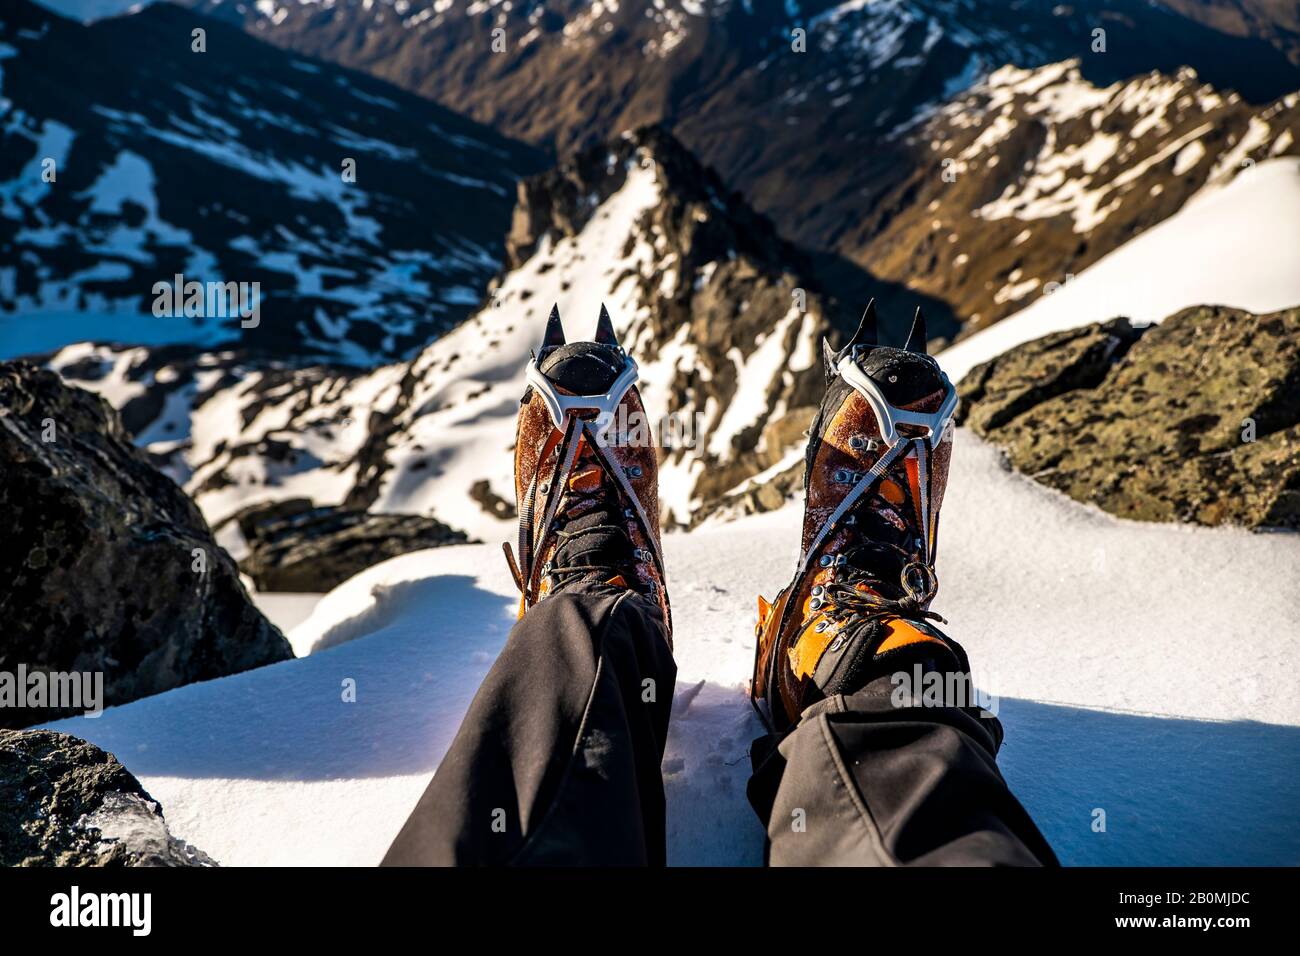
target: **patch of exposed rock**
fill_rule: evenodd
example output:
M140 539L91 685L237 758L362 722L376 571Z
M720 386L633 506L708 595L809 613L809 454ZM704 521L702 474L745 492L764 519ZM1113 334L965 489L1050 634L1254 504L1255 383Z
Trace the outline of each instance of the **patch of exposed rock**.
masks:
M112 755L76 737L47 730L14 731L0 729L0 866L216 866L212 858L169 832L160 807L126 768Z
M404 553L468 541L467 536L432 517L414 514L377 514L340 506L315 506L309 499L298 498L245 508L235 516L249 550L239 564L261 591L296 592L325 592L370 566Z
M1151 328L1134 330L1122 319L1051 335L1019 346L972 370L960 384L964 424L1004 449L1012 466L1034 479L1123 518L1300 530L1300 308L1264 315L1223 307L1189 307Z
M6 622L4 640L0 644L0 672L35 671L102 674L103 706L119 704L196 681L207 680L293 657L286 639L249 600L232 559L217 545L199 511L179 487L155 469L129 439L115 410L95 394L65 384L57 374L23 362L0 363L0 512L6 515L7 540L0 552L0 619ZM0 726L26 726L82 711L85 707L42 706L0 709Z

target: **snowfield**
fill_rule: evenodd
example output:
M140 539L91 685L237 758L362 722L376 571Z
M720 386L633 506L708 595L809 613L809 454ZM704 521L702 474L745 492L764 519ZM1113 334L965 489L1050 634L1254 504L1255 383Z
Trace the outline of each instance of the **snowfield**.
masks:
M939 610L971 654L980 687L996 694L1007 734L1000 761L1004 774L1067 864L1300 864L1300 702L1293 673L1300 658L1300 537L1122 522L1004 470L994 449L959 429L941 537ZM434 770L475 690L506 638L518 602L496 542L408 554L370 569L330 592L290 636L302 659L184 688L53 726L113 751L163 805L172 830L227 865L377 864ZM674 718L665 760L670 862L679 865L761 863L762 832L745 799L749 741L761 731L743 690L751 670L756 592L772 597L794 569L799 509L792 508L666 537L679 669ZM355 680L356 702L344 702L343 685Z

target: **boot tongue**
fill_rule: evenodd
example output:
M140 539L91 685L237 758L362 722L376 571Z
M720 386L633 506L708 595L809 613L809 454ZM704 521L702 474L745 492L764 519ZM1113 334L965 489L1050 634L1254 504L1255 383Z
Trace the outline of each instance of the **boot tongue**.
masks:
M607 482L599 465L591 459L589 447L585 446L579 457L579 465L570 477L555 525L562 536L553 558L555 568L592 568L593 574L574 573L560 575L565 579L558 589L580 580L607 579L614 573L635 564L632 543L623 528L623 509L617 489Z
M571 566L608 565L628 556L627 537L609 526L617 524L611 507L599 506L565 522L563 527L566 537L556 550L555 565Z
M559 591L577 582L592 581L604 582L619 576L625 583L636 578L630 569L635 563L628 537L618 529L619 519L612 505L601 504L563 522L564 537L554 555L553 562L556 568L591 568L591 573L575 572L560 575L563 579L555 590Z

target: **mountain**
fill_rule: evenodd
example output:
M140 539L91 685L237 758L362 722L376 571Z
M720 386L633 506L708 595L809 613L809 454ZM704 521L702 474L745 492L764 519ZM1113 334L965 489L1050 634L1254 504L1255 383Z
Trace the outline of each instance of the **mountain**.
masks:
M573 337L590 335L601 302L607 304L628 348L640 363L646 404L679 446L664 453L661 494L671 526L777 508L801 485L803 435L821 386L816 344L845 314L808 279L812 265L662 129L648 128L593 148L522 184L500 272L482 310L409 360L365 371L342 366L270 363L245 351L71 345L51 356L48 363L70 381L101 393L119 408L137 443L192 494L238 559L246 556L231 517L251 503L298 498L378 512L424 513L484 541L508 535L513 517L509 450L524 366L555 301ZM1295 224L1300 218L1300 160L1285 157L1260 164L1221 187L1208 188L1185 208L1009 319L959 342L939 355L955 382L977 364L1048 333L1125 314L1144 324L1207 301L1266 313L1300 302L1300 274L1294 268Z
M1120 0L1061 3L1056 0L727 0L589 4L584 0L502 3L453 0L330 0L326 2L197 0L199 8L243 23L250 33L291 49L372 73L557 154L645 123L661 122L791 240L826 257L818 269L828 285L839 281L838 258L943 301L933 326L949 337L968 319L980 327L1017 309L1013 292L1078 270L1177 209L1219 160L1249 142L1241 159L1300 153L1294 96L1280 109L1275 100L1300 89L1300 70L1254 26L1226 33L1154 3ZM1005 249L1021 231L1012 212L989 223L971 214L1005 193L1045 187L1064 192L1108 193L1098 209L1110 223L1095 233L1057 203L1035 209L1037 251ZM984 144L979 171L958 190L942 178L944 159L969 167L974 142ZM1179 153L1187 146L1204 151L1204 168ZM1109 191L1098 187L1120 174L1128 177ZM1271 131L1258 142L1257 120Z
M83 339L153 344L223 342L268 354L365 365L402 358L463 319L480 300L483 286L499 267L518 177L541 169L540 155L448 110L358 73L287 54L223 23L168 4L86 26L64 20L23 0L11 0L0 17L0 351L12 357ZM242 313L209 298L161 303L156 283L172 286L177 274L209 293L215 283L246 283ZM204 29L205 52L196 52L192 30Z
M941 362L955 382L972 369L1023 343L1053 333L1125 315L1138 324L1154 323L1186 308L1208 304L1230 306L1257 313L1277 312L1300 303L1300 270L1296 267L1300 236L1300 157L1285 157L1251 165L1224 187L1205 189L1176 214L1144 232L1080 273L1049 288L1009 319L974 334L942 352Z
M871 210L855 222L844 241L864 251L876 275L950 303L964 319L967 335L1038 302L1098 261L1208 195L1269 160L1300 155L1300 92L1259 108L1203 83L1188 69L1171 76L1155 72L1099 89L1086 80L1075 60L1029 70L1005 66L940 109L901 140L917 157L897 170L897 182L875 193ZM1186 255L1217 244L1219 237L1200 232L1186 235ZM1257 225L1258 234L1283 240L1288 224L1267 219ZM1258 246L1254 236L1242 235L1238 241ZM1176 269L1185 260L1175 257L1165 265Z
M1163 5L1222 33L1240 37L1261 37L1286 54L1292 63L1300 66L1300 6L1290 2L1273 0L1161 0Z
M296 498L375 511L426 513L476 537L498 539L512 527L511 447L525 366L555 302L572 338L590 337L602 302L609 308L623 343L639 362L643 394L666 451L660 474L668 524L689 524L706 502L723 499L745 480L772 467L792 464L822 385L817 344L831 329L827 299L810 280L811 264L667 133L653 126L596 146L521 184L501 273L492 281L486 306L410 359L365 372L343 366L270 363L246 351L71 344L47 361L69 381L98 392L119 408L137 443L190 492L238 558L242 547L227 519L251 502Z

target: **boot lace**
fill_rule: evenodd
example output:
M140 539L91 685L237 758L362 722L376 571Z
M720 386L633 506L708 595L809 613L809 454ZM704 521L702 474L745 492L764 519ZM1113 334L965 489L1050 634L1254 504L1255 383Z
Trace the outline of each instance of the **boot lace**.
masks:
M937 577L932 566L915 559L895 546L882 544L863 544L845 553L845 561L837 571L834 579L825 585L826 615L847 629L861 623L890 618L899 618L913 620L933 620L947 624L946 619L925 607L937 591ZM876 565L898 562L898 553L904 554L906 563L901 566L898 584L893 584L876 571L866 569L849 561L850 555L857 556L865 552L878 558Z
M607 578L622 576L631 586L636 580L634 542L625 525L613 522L614 514L625 514L619 502L617 490L610 486L602 471L600 485L590 490L567 489L565 504L557 519L554 531L560 542L547 573L554 579L556 591L581 579L597 575ZM583 471L601 466L588 460Z

